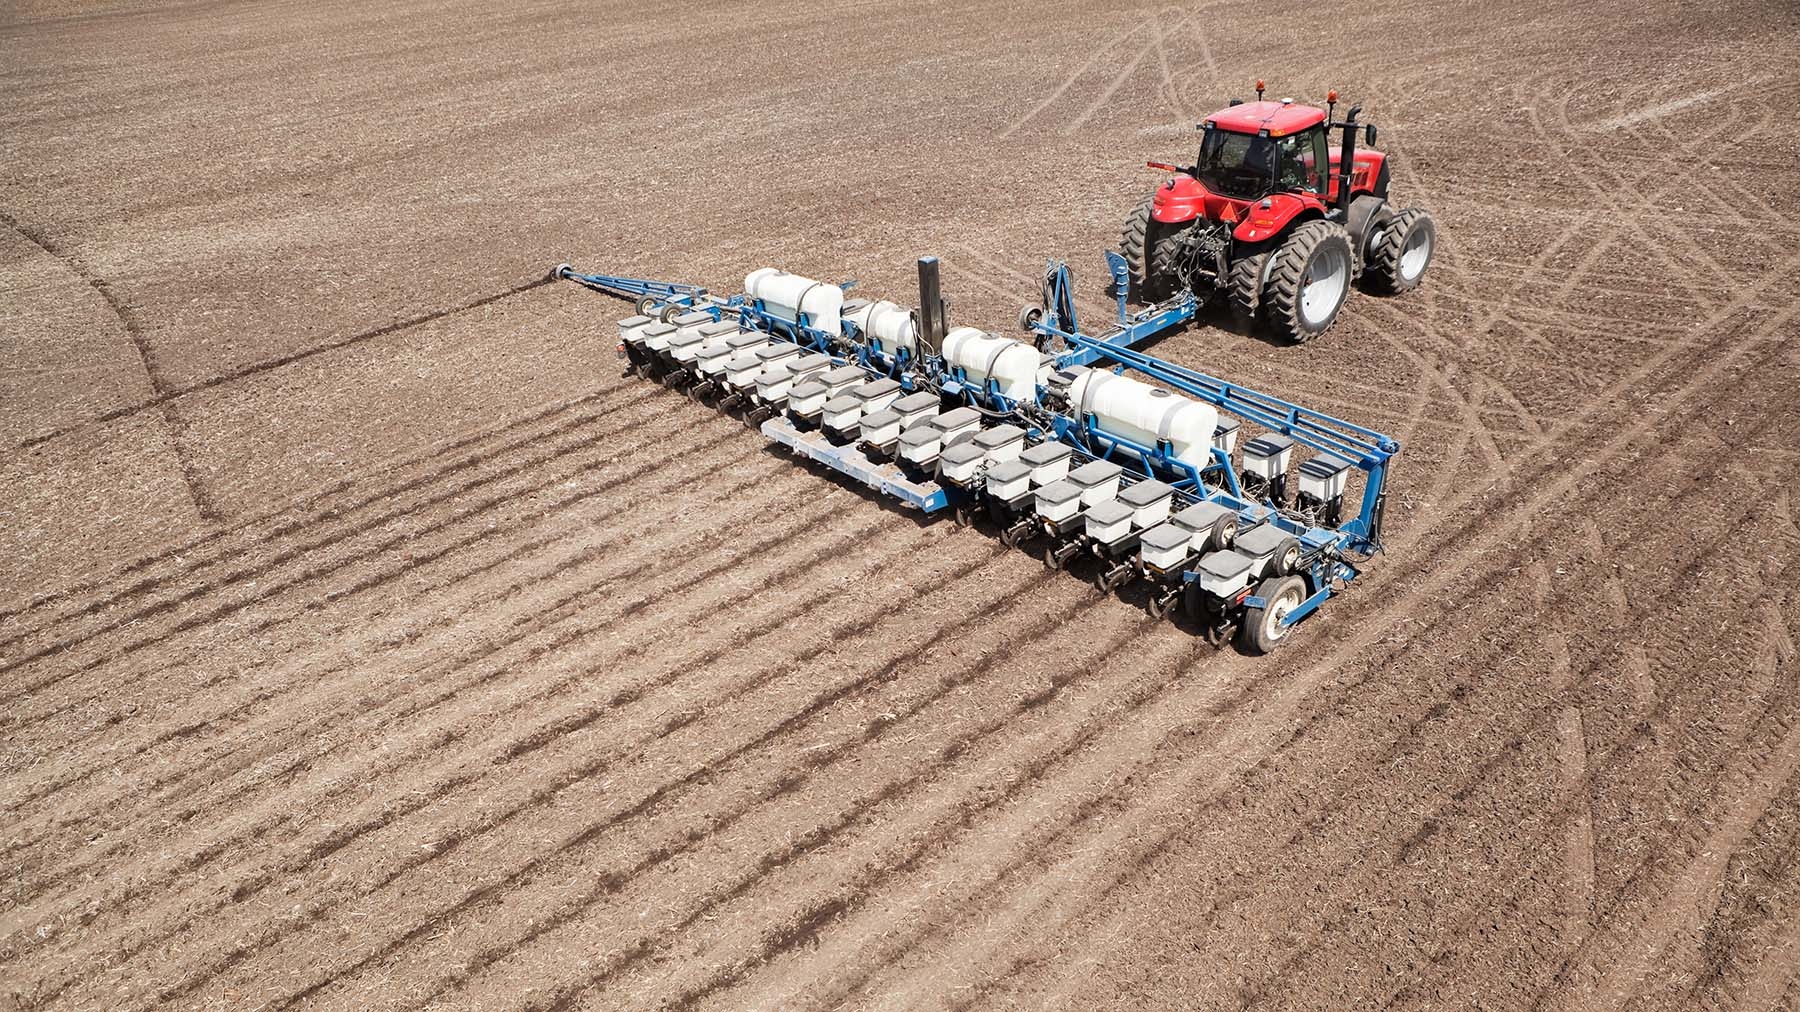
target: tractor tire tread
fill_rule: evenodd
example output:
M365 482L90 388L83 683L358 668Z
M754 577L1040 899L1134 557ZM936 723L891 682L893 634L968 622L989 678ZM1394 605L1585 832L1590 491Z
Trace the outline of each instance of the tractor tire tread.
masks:
M1145 285L1145 276L1148 233L1154 197L1154 191L1142 200L1127 219L1121 233L1120 250L1129 268L1129 296L1134 302L1142 299L1141 293Z
M1307 331L1301 324L1299 319L1302 284L1306 268L1319 246L1334 241L1342 244L1347 262L1353 255L1348 234L1342 226L1323 220L1313 220L1298 226L1283 245L1270 255L1277 259L1261 295L1265 318L1271 330L1290 343L1299 344L1328 329L1335 316L1318 332Z
M1229 292L1232 308L1239 318L1247 322L1255 320L1261 302L1263 270L1271 253L1264 252L1244 257L1232 262L1230 267Z
M1400 263L1407 237L1421 219L1433 231L1433 241L1435 245L1435 221L1427 211L1419 208L1408 208L1394 213L1383 225L1383 234L1370 253L1370 261L1363 277L1365 287L1375 293L1387 295L1399 294L1417 287L1422 281L1429 262L1419 275L1409 282L1401 276Z

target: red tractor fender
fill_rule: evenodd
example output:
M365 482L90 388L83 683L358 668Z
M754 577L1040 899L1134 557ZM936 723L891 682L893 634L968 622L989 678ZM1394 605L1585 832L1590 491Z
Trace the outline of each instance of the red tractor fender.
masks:
M1185 223L1205 215L1207 200L1211 195L1201 183L1191 176L1175 172L1155 191L1152 209L1152 220L1167 224Z
M1310 194L1277 193L1247 206L1241 221L1233 230L1234 240L1246 243L1262 242L1283 234L1290 224L1303 217L1323 216L1327 207L1316 197Z

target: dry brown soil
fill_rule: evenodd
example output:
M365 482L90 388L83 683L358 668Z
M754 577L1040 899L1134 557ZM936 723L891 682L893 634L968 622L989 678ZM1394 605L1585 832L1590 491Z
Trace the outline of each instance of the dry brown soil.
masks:
M1796 663L1800 330L1800 19L1791 3L1030 4L393 3L12 3L0 19L0 804L0 1006L23 1009L596 1008L1794 1009L1800 1002L1800 663ZM1156 352L1387 430L1401 438L1387 557L1273 657L1222 652L982 534L917 520L790 462L737 423L617 371L606 341L621 304L541 277L555 261L733 287L748 269L771 263L909 301L913 256L940 253L958 320L1005 328L1047 255L1072 258L1096 314L1102 250L1154 176L1140 162L1188 155L1198 119L1259 76L1303 99L1337 86L1381 127L1400 201L1434 210L1444 241L1426 289L1395 300L1356 295L1333 333L1298 349L1203 325L1159 342Z

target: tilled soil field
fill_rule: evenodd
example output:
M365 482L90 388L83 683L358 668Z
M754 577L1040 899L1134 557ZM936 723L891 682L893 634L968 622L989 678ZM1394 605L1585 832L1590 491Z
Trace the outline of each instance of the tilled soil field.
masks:
M1796 662L1800 360L1799 18L1791 4L1208 5L432 5L14 3L1 26L0 436L2 440L0 1009L502 1009L665 1008L1800 1009L1800 663ZM1155 176L1141 161L1191 157L1195 122L1260 76L1305 102L1337 86L1380 126L1398 201L1432 209L1444 240L1425 288L1395 300L1355 295L1332 333L1296 349L1209 324L1161 340L1154 352L1391 432L1401 440L1386 557L1272 657L1225 651L982 533L920 519L793 462L736 422L617 370L610 329L627 306L541 277L553 262L735 288L766 263L910 302L913 257L941 254L955 320L1005 330L1049 255L1073 260L1090 314L1105 313L1099 253Z

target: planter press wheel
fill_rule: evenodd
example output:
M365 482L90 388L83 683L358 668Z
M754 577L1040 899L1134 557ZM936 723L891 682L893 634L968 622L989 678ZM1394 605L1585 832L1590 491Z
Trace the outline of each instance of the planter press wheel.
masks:
M1063 561L1057 556L1056 545L1050 543L1042 550L1041 557L1046 568L1053 571L1064 569Z
M1148 608L1150 615L1154 618L1159 619L1168 618L1181 604L1183 593L1178 592L1172 595L1158 594L1152 595L1149 601Z
M1096 589L1103 595L1110 595L1123 583L1124 579L1122 575L1117 577L1109 575L1110 564L1103 560L1100 570L1094 577L1092 582Z

